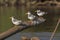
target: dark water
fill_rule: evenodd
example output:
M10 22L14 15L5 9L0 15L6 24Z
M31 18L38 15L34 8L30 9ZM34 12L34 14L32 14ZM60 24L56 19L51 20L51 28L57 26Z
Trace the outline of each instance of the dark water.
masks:
M40 38L42 40L49 40L51 35L50 31L51 33L54 29L57 23L58 18L60 18L60 8L52 7L46 6L48 7L41 7L39 8L43 11L45 11L49 14L43 16L46 20L46 22L39 24L41 25L32 26L32 27L22 31L22 32L17 33L5 39L6 40L21 40L21 36L25 35L29 37L30 38L36 36ZM29 20L27 19L27 15L25 14L26 12L25 13L26 10L24 6L18 7L20 8L16 7L12 7L14 6L10 7L2 6L4 7L0 7L0 32L2 32L6 31L12 27L13 25L10 18L8 17L14 16L18 19L20 19L24 21L25 21ZM54 40L60 40L60 33L56 33L53 39ZM60 32L60 24L57 30L57 32ZM0 0L0 1L1 1L2 0ZM32 9L31 8L31 10L32 10ZM43 31L43 32L42 33L42 31ZM25 34L25 32L26 32L26 33ZM28 32L28 33L27 34L27 32ZM35 32L37 33L34 33Z
M37 32L29 33L23 33L25 32L21 33L20 32L18 33L17 33L5 39L6 40L21 40L22 35L23 36L27 36L28 38L37 37L38 37L42 40L49 40L51 35L51 33L49 32L39 32L35 33ZM56 33L53 39L54 40L60 40L60 33Z
M28 17L24 14L25 13L21 11L25 8L21 8L11 7L2 6L4 7L0 7L0 32L3 32L7 30L13 26L12 22L11 21L10 17L13 16L18 19L24 20L28 19L25 17Z
M15 35L12 35L11 37L9 37L7 39L4 40L21 40L21 36L26 35L26 36L30 37L30 38L34 36L36 36L39 37L41 40L49 40L50 39L51 33L50 32L52 32L54 29L57 23L57 19L60 18L60 8L54 8L54 7L50 8L48 7L48 8L43 8L41 10L46 11L48 14L43 16L43 17L46 18L46 22L40 24L40 25L32 26L31 28L28 28L29 29L23 30L22 32L19 33L17 33ZM20 19L25 21L29 20L27 19L27 15L25 14L26 12L25 11L27 10L24 7L16 8L16 7L5 7L4 5L3 7L0 7L0 32L3 32L6 31L9 29L14 25L12 24L11 19L9 18L10 16L15 16L17 19ZM60 40L60 33L56 33L53 40ZM57 32L60 32L60 27L58 28ZM29 32L37 32L37 33L29 33ZM24 32L28 32L28 33L24 33ZM40 32L39 34L38 32ZM42 31L44 31L42 32ZM47 32L47 31L49 31ZM60 25L59 25L60 26Z
M14 25L12 24L11 19L8 17L15 16L17 19L20 19L24 21L27 21L28 19L27 19L27 16L25 11L26 11L26 8L24 6L22 6L18 8L18 7L14 7L12 6L12 7L6 7L6 6L2 6L2 7L0 7L0 32L3 32L6 31L9 29ZM57 23L58 18L60 18L60 8L55 8L55 7L52 7L50 8L50 7L44 7L42 8L42 7L40 8L42 11L46 11L48 14L43 16L46 19L46 22L42 23L41 24L33 27L33 26L31 28L29 28L23 31L23 32L41 32L41 31L45 32L46 31L50 32L53 31ZM58 29L57 32L60 32L60 27ZM34 9L33 9L34 10ZM59 26L60 26L60 25Z

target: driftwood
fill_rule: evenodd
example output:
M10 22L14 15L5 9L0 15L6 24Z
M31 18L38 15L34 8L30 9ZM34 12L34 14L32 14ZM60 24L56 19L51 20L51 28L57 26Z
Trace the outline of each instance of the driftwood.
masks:
M10 35L20 29L19 28L19 27L16 26L8 30L7 31L0 34L0 39L2 39Z
M33 24L32 21L24 22L23 25L21 24L20 26L15 26L10 29L0 34L0 40L3 39L4 40L6 38L11 35L15 33L18 32L18 29L20 32L22 30L30 27L29 26L32 26ZM22 26L21 25L22 25Z
M50 38L50 40L53 40L55 34L60 23L60 19L59 19L55 28Z
M30 22L24 22L24 26L15 26L8 30L0 34L0 39L1 39L5 38L14 33L18 31L19 30L25 29L26 28L30 25L32 25L32 24L31 20Z
M5 39L6 38L19 31L21 31L25 29L30 27L31 26L39 24L43 22L44 22L45 19L42 17L40 18L39 16L36 20L32 21L23 21L22 24L21 24L17 26L15 26L8 30L0 34L0 40L3 39ZM37 23L38 20L39 23ZM36 21L36 22L35 23L35 21Z

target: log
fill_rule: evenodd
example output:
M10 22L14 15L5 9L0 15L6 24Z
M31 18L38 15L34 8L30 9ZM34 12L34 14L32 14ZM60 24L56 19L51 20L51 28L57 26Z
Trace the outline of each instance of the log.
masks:
M22 23L25 25L21 26L15 26L6 31L2 33L0 33L0 40L3 39L3 40L11 35L15 33L19 30L20 31L27 28L32 25L33 25L31 21L27 22Z
M3 39L3 40L8 37L15 33L16 33L25 29L37 24L38 23L33 23L33 21L26 21L28 22L24 21L23 23L17 26L15 26L8 30L0 34L0 40ZM41 22L43 20L45 19L43 19L37 22L40 22L39 25ZM38 20L40 19L39 17Z
M8 30L7 31L0 34L0 39L2 39L12 34L18 30L19 30L19 27L16 26Z
M60 19L59 19L55 28L50 38L50 40L53 40L55 34L60 23Z

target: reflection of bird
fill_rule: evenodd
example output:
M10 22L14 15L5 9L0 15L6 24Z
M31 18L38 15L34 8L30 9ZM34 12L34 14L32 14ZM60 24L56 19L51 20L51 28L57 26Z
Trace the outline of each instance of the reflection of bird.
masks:
M36 16L35 16L29 12L27 13L28 15L28 19L33 20L34 20Z
M39 10L36 11L38 16L43 16L45 13L46 15L46 13Z
M15 19L14 17L9 17L12 19L12 23L15 25L18 25L22 23L22 21L20 20Z

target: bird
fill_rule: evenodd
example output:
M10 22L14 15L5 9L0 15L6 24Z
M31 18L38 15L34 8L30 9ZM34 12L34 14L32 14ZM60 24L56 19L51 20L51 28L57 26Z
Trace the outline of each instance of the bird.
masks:
M29 11L25 14L28 14L28 19L30 20L34 20L36 16L30 13L32 12Z
M15 19L12 15L12 17L10 17L13 24L16 25L20 25L22 22L22 20Z
M40 17L44 15L44 14L48 14L47 13L40 11L42 10L38 10L34 12L37 12L37 15Z

